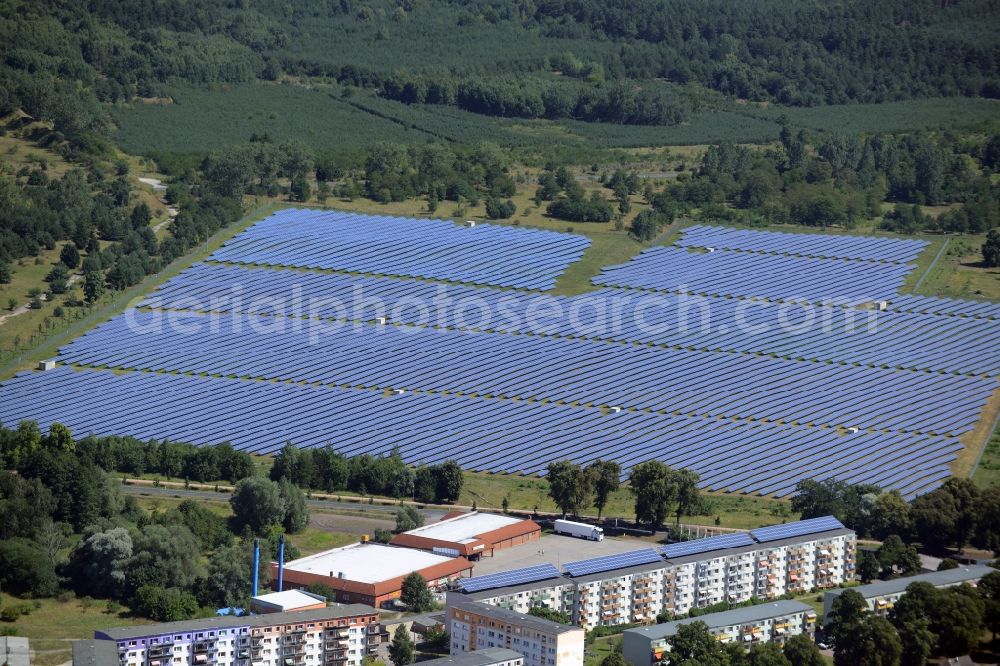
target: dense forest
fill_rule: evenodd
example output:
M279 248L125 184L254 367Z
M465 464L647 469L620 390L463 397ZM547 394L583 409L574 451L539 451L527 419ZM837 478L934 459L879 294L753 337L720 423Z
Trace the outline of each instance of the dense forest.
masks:
M1000 96L1000 39L994 29L1000 12L997 0L972 0L956 3L933 0L809 4L767 0L734 3L718 0L573 1L481 0L475 2L391 0L301 0L234 4L226 0L92 1L17 0L0 6L0 116L18 108L38 119L51 121L69 152L105 152L111 123L105 104L160 96L168 82L203 84L276 79L285 75L329 78L348 85L377 89L395 100L455 105L484 114L529 117L571 118L642 124L671 124L683 120L693 100L684 99L691 83L736 98L796 105L872 102L928 96Z

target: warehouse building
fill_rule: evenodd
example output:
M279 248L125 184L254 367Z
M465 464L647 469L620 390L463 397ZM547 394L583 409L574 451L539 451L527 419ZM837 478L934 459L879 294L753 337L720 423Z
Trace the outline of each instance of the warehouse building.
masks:
M492 648L505 648L521 654L524 658L524 666L582 666L584 655L584 631L580 628L470 600L462 594L450 592L447 598L447 613L452 655Z
M400 597L403 578L414 572L419 573L432 590L440 590L464 575L471 575L472 565L466 558L446 556L412 549L372 543L357 543L323 552L284 563L283 582L286 589L303 588L314 583L322 583L336 591L336 601L343 603L360 603L379 607ZM277 563L272 563L272 580L277 580Z
M645 627L629 629L623 632L622 650L625 660L632 666L648 666L661 661L670 648L669 642L680 626L696 622L703 622L715 639L724 643L737 643L748 647L755 644L772 641L782 645L789 636L800 634L813 636L817 619L815 611L808 605L797 601L782 600Z
M474 511L470 513L454 512L446 515L441 521L396 535L390 543L394 545L424 550L446 555L466 557L471 560L476 560L483 556L491 556L494 551L519 545L538 540L541 535L541 527L531 520Z
M924 582L938 588L949 587L962 584L969 584L973 586L984 576L998 571L985 565L968 565L953 569L928 573L885 581L881 581L850 588L863 596L867 602L869 610L879 615L887 615L911 583ZM834 600L847 590L838 589L826 592L824 596L824 620L829 617Z
M537 605L568 614L576 624L586 629L630 623L651 623L663 610L679 615L724 601L734 603L757 599L774 599L788 593L831 587L854 578L856 543L855 533L830 516L762 528L746 533L736 533L566 563L559 569L550 564L465 579L457 586L473 600L523 612Z
M421 666L524 666L524 659L523 655L515 651L503 648L485 648L485 649L468 652L464 652L449 656L420 662Z
M117 647L117 660L113 663L123 666L169 666L173 664L213 664L217 666L280 666L290 663L336 664L340 666L360 666L365 656L375 656L379 639L378 611L370 606L356 605L332 606L324 609L239 617L228 616L95 631L95 638L101 641L112 641Z

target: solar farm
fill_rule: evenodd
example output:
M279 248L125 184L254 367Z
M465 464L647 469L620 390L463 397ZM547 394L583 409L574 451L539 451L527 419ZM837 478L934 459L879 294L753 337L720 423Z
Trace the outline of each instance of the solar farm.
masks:
M203 444L226 442L255 453L268 455L289 441L301 447L330 447L346 455L384 455L395 448L414 466L454 459L467 469L494 473L542 475L550 461L616 459L624 469L653 458L697 472L706 490L788 497L803 477L875 483L913 497L940 485L996 390L1000 369L1000 305L898 294L925 241L690 227L673 246L650 248L623 265L606 267L594 279L594 292L563 298L545 293L590 246L586 236L514 227L289 209L258 222L121 314L62 347L56 370L24 373L0 385L0 422L10 425L24 419L67 424L77 436L118 434Z

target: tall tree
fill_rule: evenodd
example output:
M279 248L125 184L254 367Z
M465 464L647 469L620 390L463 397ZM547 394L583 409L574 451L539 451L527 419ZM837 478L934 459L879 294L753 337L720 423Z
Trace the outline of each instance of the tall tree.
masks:
M310 516L305 496L301 489L286 478L282 478L278 485L280 499L284 507L284 513L281 523L287 533L297 533L304 529L308 524Z
M463 471L457 462L453 460L449 460L435 467L435 475L437 479L437 499L440 502L451 503L458 501L463 487L464 479Z
M252 588L252 551L249 545L241 543L217 550L209 559L207 576L198 587L202 603L222 607L244 607Z
M910 506L897 489L880 494L875 500L871 508L870 517L870 530L873 537L879 539L884 539L894 533L904 538L908 538L912 530L912 520L910 512Z
M594 493L594 505L598 510L598 517L601 516L611 494L620 487L621 467L616 461L607 461L598 459L586 469L591 476Z
M69 269L74 269L78 267L80 262L80 255L78 250L73 243L68 243L63 245L60 254L60 261Z
M692 666L696 664L700 666L728 666L729 660L727 655L720 642L709 633L707 626L701 620L687 624L680 625L671 641L671 650L665 654L665 662L671 666Z
M233 515L234 526L237 532L247 526L256 534L263 534L270 526L281 524L286 515L286 508L277 483L263 477L249 477L238 482L230 499Z
M816 644L810 636L803 634L796 634L788 639L785 644L783 650L785 656L792 666L826 666L826 661Z
M697 473L691 470L685 469L682 469L673 471L673 483L676 489L676 507L675 512L676 522L676 526L679 527L681 515L689 513L698 502L700 498L698 486L699 477Z
M630 489L635 499L635 510L637 522L649 524L659 528L670 513L671 506L677 499L677 489L672 471L666 464L656 460L651 460L632 467L630 477Z
M783 653L781 648L775 643L770 642L759 643L752 646L740 662L740 666L792 666L791 662Z
M405 577L401 586L401 594L400 599L409 609L415 612L423 612L429 610L433 607L433 598L425 580L418 572L413 572Z
M1000 572L996 572L985 575L978 583L977 588L982 596L984 603L986 627L991 631L994 641L1000 631Z
M406 666L414 662L415 658L415 644L405 624L400 624L396 629L389 647L389 656L394 666Z
M133 552L133 541L127 529L119 527L103 532L97 532L85 537L71 552L64 571L78 593L101 597L117 597L122 593L125 583L125 567Z
M901 657L901 666L924 666L934 647L937 637L930 629L930 621L923 606L923 600L919 594L904 594L895 604L890 614L890 620L896 628L903 646Z
M133 544L133 554L124 565L125 573L125 591L127 595L133 594L143 585L151 585L163 588L171 587L188 588L192 587L196 579L204 574L200 558L200 546L196 538L184 525L178 524L168 525L151 524L143 527Z
M983 265L987 267L995 267L1000 266L1000 230L992 229L988 233L985 241L981 248L981 252L983 257Z
M583 507L587 506L591 492L592 477L585 472L581 467L567 460L559 462L549 463L546 477L549 487L549 495L564 515L570 514L577 515Z
M922 567L918 552L914 546L908 546L896 535L889 535L876 552L880 567L880 577L886 580L902 576L912 576L920 573Z

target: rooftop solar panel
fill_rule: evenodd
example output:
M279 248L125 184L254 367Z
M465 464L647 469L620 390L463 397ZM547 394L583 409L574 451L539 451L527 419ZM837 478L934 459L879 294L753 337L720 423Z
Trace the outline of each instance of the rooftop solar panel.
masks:
M755 544L754 540L747 533L734 533L719 536L700 539L679 543L671 544L661 549L664 555L669 559L709 552L716 550L746 546Z
M469 593L527 583L559 577L563 575L551 564L541 565L470 578L461 582L461 587L464 592Z
M566 563L563 567L571 576L575 577L617 569L662 561L662 557L659 552L651 548L584 560Z
M750 535L759 542L766 542L844 528L843 524L833 516L825 516L786 524L760 528L751 531Z

